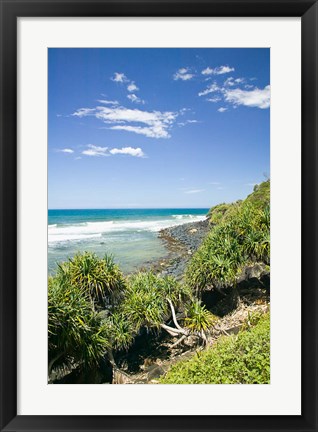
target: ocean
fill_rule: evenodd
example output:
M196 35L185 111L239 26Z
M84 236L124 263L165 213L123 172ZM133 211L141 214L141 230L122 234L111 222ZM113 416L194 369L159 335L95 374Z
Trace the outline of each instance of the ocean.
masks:
M86 209L82 210L48 210L48 270L50 274L54 274L57 263L67 260L78 252L91 251L102 257L105 253L113 255L115 260L125 273L133 272L147 262L158 259L166 255L167 251L162 240L158 238L158 233L161 229L189 222L204 220L209 209Z

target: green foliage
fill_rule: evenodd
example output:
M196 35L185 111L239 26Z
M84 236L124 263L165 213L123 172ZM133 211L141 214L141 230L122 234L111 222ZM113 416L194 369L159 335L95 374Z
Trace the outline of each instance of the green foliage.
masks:
M50 278L48 286L48 336L49 362L55 367L69 366L77 364L81 367L91 367L97 365L100 360L109 346L106 327L96 312L92 309L91 304L87 296L78 286L64 283L60 284L56 279Z
M205 305L202 305L200 300L195 299L190 303L186 309L185 327L189 328L191 331L196 332L207 331L217 321L217 317L212 314L206 309Z
M72 286L81 288L89 297L93 303L103 307L110 296L113 300L119 297L124 287L124 279L119 267L115 264L112 256L106 256L102 259L98 258L96 254L85 252L76 255L68 261L58 265L58 269L56 277L62 283L66 282Z
M268 180L263 182L258 185L255 185L254 188L253 193L249 195L246 199L246 201L251 203L255 205L258 208L263 208L269 205L270 199L270 180Z
M208 217L210 218L210 222L213 224L218 224L223 218L224 214L228 211L231 206L231 204L221 203L211 208L208 213Z
M173 304L177 304L190 293L188 288L179 284L173 277L159 277L150 272L140 272L129 277L123 302L121 306L123 313L133 325L137 333L142 326L149 328L159 328L161 323L163 323L170 313L169 305L167 299L169 298Z
M110 341L111 348L115 350L128 349L133 342L135 333L131 323L121 311L117 311L108 316L104 321L107 328L108 337Z
M168 384L266 384L270 382L270 320L269 313L260 318L255 327L240 332L237 336L223 337L212 347L203 352L199 353L190 360L176 363L168 372L166 376L161 379L161 383Z
M261 184L257 192L262 192L256 200L250 196L240 204L236 204L231 207L225 213L219 224L212 228L199 249L194 255L186 271L186 280L191 288L200 291L218 286L235 285L236 278L243 266L250 262L261 261L269 265L270 253L270 218L269 203L266 203L267 192L269 189L269 182L267 180L265 190Z

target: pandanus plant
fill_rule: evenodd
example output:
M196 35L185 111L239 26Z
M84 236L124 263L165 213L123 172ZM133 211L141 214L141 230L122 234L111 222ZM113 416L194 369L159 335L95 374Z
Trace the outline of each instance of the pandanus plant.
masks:
M80 288L88 295L94 306L103 307L109 299L118 300L124 288L124 278L118 266L114 262L112 255L105 255L103 259L98 258L96 254L85 252L76 255L64 263L58 265L57 277L61 282L66 281L72 285Z
M49 359L48 371L49 375L53 369L76 366L82 368L87 368L96 366L103 356L110 344L107 332L107 328L100 317L92 308L88 296L78 286L65 283L61 284L57 279L50 278L48 286L48 337Z

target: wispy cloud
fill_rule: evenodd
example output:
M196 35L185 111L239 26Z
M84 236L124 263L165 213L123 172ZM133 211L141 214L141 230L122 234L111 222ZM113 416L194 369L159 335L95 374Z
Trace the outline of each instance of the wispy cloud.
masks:
M88 156L98 156L96 157L103 156L109 156L108 147L101 147L90 144L86 147L88 147L86 150L82 151L82 154Z
M111 77L111 80L115 82L124 83L129 81L125 74L123 73L121 73L115 72L113 77Z
M239 88L231 90L226 90L224 95L224 99L228 102L232 103L234 105L242 105L250 107L257 107L263 109L269 108L270 104L270 87L268 84L264 89L260 89L256 88L252 90L243 90Z
M110 150L110 153L114 155L115 154L121 154L128 155L136 157L145 157L145 155L141 148L139 148L125 147L120 149L118 148L114 148Z
M184 192L184 193L189 194L193 194L200 193L206 190L204 189L190 189L185 191Z
M128 155L136 157L145 157L145 155L141 148L126 147L120 148L115 148L109 149L108 147L104 147L98 146L92 144L88 144L86 149L81 153L86 156L99 157L104 157L119 154Z
M236 86L245 82L246 81L245 78L238 78L228 77L224 82L224 86L229 86L231 87Z
M109 105L117 105L120 103L116 100L110 100L100 99L96 101L100 103L102 104Z
M236 69L233 68L228 66L220 66L213 69L214 68L207 67L206 69L202 70L201 74L206 75L220 75L232 72Z
M169 130L175 122L180 113L181 112L171 112L149 111L138 109L131 109L121 106L99 106L92 109L82 108L74 112L73 115L78 117L93 116L107 124L110 124L109 128L113 130L122 130L139 134L153 138L170 138Z
M199 96L204 96L211 93L215 92L220 91L220 88L216 82L211 83L206 89L201 92L198 93Z
M211 182L208 184L215 185L219 185L222 183L218 182Z
M186 126L187 124L191 124L200 123L200 121L198 120L192 119L194 120L188 119L190 120L185 120L184 122L180 122L179 121L178 126Z
M58 150L59 152L71 154L74 153L74 150L73 150L69 148L63 148L65 149L60 149Z
M145 104L145 101L140 98L134 94L128 94L127 97L130 101L136 103L141 104Z
M218 112L222 113L228 110L228 108L224 107L220 107L218 110Z
M80 108L72 114L72 116L76 116L82 118L80 117L85 117L90 115L94 115L95 111L95 108Z
M139 89L134 82L132 82L127 86L127 90L130 92L138 91Z
M186 81L192 79L194 76L194 74L190 73L190 72L189 68L181 68L173 75L173 79L176 80L181 80Z
M223 99L219 96L213 96L215 97L208 98L207 101L211 102L216 103L222 100Z

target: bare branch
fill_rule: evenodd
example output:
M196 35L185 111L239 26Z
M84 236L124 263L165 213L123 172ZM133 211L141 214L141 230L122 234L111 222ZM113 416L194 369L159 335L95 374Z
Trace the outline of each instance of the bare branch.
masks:
M171 349L175 347L181 343L181 342L188 336L184 335L179 339L178 340L178 341L174 343L174 344L170 346L170 350Z
M188 336L189 334L190 333L186 330L181 328L181 329L174 328L169 326L165 324L160 324L161 327L167 331L170 335L175 336L179 335L180 334Z
M177 321L174 307L170 299L168 297L167 300L170 306L172 314L173 321L176 327L180 330L182 330L182 329L178 323Z

